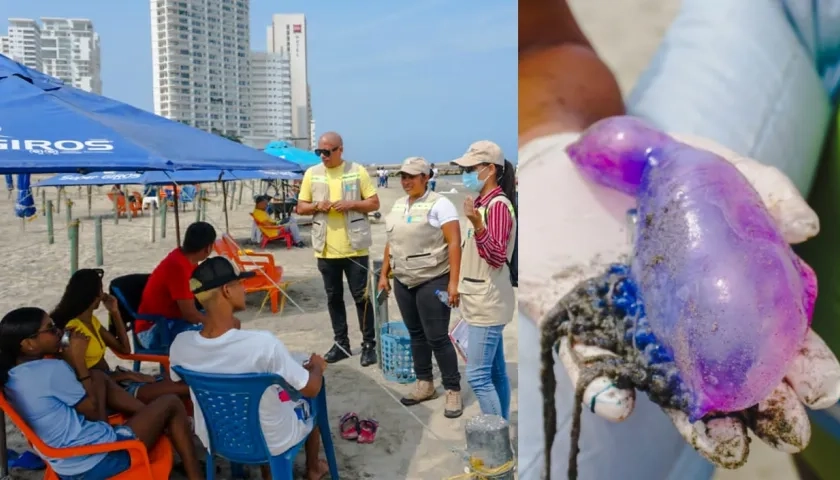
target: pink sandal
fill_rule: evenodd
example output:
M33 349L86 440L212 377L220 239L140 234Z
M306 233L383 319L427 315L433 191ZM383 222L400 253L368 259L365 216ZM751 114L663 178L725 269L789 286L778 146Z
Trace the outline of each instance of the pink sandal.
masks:
M359 438L360 426L359 416L354 412L348 412L341 417L339 426L341 437L346 440L355 440Z
M373 419L364 419L359 422L359 434L357 440L358 443L363 444L369 444L374 442L377 431L379 426L377 421Z

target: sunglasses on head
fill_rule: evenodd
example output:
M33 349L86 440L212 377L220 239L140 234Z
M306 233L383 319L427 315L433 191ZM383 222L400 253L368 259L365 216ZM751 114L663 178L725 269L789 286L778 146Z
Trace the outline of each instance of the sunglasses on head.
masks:
M315 149L314 152L317 155L321 156L328 157L334 152L341 148L340 146L336 146L331 149Z

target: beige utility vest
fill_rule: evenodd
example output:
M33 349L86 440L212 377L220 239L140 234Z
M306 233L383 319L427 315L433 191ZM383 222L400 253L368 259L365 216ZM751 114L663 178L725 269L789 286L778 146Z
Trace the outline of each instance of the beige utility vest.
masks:
M407 287L412 288L446 273L450 270L447 244L440 227L435 227L428 222L428 216L433 206L442 196L434 192L429 191L407 208L408 196L404 197L396 201L391 211L386 217L386 229L390 255L389 261L394 277Z
M370 247L372 243L371 228L366 214L353 211L343 212L346 230L351 245L354 250L362 250ZM360 173L361 166L350 162L344 162L344 171L341 178L342 186L342 201L361 201L361 182ZM329 181L326 167L322 164L312 167L311 186L313 204L323 201L330 201ZM328 212L316 212L313 217L313 221L311 229L311 237L313 248L317 253L321 253L325 249Z
M509 267L506 263L499 268L493 268L479 255L473 230L470 226L463 244L460 275L458 288L460 296L460 309L467 324L478 326L488 326L505 325L512 320L515 309L515 294L510 279ZM482 218L486 219L486 209L497 202L503 202L510 211L513 218L513 225L509 236L506 254L508 262L511 260L515 243L517 224L512 204L504 195L493 197L486 207L480 207L478 210Z

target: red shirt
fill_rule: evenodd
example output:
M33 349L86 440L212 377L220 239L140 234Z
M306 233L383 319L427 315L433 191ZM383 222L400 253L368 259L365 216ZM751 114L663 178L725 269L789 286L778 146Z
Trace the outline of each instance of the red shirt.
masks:
M138 313L152 315L161 315L170 319L181 319L181 313L177 300L190 300L195 299L189 285L191 276L197 265L192 264L180 248L176 248L167 255L152 272L144 289ZM154 323L138 319L135 323L135 332L147 331Z
M513 227L513 218L506 204L501 202L497 202L487 209L485 220L485 230L475 234L475 241L479 256L485 260L492 268L501 268L507 261L507 250L510 233ZM485 195L478 198L474 201L475 208L486 207L494 197L504 194L498 186Z

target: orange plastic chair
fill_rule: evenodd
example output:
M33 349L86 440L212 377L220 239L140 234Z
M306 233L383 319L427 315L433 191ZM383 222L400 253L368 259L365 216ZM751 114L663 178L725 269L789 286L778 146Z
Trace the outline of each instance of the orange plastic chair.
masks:
M142 200L142 194L136 191L132 191L130 195L131 195L128 206L133 216L143 215Z
M116 199L117 205L117 216L121 216L126 213L126 204L124 195L118 195ZM115 193L109 192L107 196L112 205L115 198Z
M150 452L140 440L126 440L117 442L78 447L54 448L44 443L17 413L0 392L0 408L22 432L29 443L42 455L49 458L66 458L124 450L128 451L131 458L131 465L130 469L112 478L112 480L164 480L168 479L172 469L173 461L173 452L171 442L163 435ZM47 463L44 480L59 480L58 476Z
M285 305L285 298L279 290L288 286L288 282L282 282L283 267L275 265L273 254L255 252L251 250L241 250L234 240L229 235L225 234L213 244L217 254L227 257L242 271L258 271L257 275L243 281L246 293L267 292L270 299L272 313L281 312Z
M290 231L286 230L284 226L271 223L260 222L251 214L250 214L262 234L262 240L260 246L261 248L265 248L268 243L275 240L285 240L287 249L291 249L293 242L292 236Z

